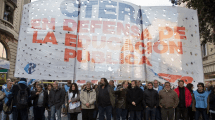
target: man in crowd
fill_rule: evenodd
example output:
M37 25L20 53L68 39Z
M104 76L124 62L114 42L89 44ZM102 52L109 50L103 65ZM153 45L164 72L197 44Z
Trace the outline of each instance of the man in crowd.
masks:
M130 120L141 120L141 112L143 109L142 101L143 97L143 93L142 89L140 89L137 85L137 81L133 80L131 83L131 89L127 91L127 93L126 97L128 102L128 106L130 111ZM134 118L135 116L136 114L136 119Z
M182 114L184 120L187 120L188 116L187 118L188 114L187 115L188 111L188 107L191 105L192 99L190 91L185 87L184 86L184 82L183 80L179 80L178 83L178 88L175 89L175 91L177 94L179 99L179 103L176 109L175 108L176 113L175 116L176 120L179 120Z
M101 78L100 84L97 89L96 94L97 94L96 97L96 101L98 106L99 114L99 120L104 120L104 113L106 113L107 120L111 120L112 110L113 107L115 107L115 95L113 90L109 84L108 86L108 82L106 78Z
M158 80L154 80L154 85L153 89L156 90L159 94L159 90L160 92L163 88L163 86L160 86ZM161 120L161 109L159 105L156 109L156 113L155 118L157 120Z
M95 106L95 104L94 104L96 100L96 93L94 89L92 89L91 84L91 82L87 82L86 87L86 89L82 90L80 94L80 99L82 106L82 120L93 120L93 114Z
M127 81L123 81L122 86L123 87L120 87L118 91L115 92L116 96L117 94L117 99L116 106L117 118L115 119L120 120L120 116L122 119L122 120L126 120L127 114L128 112L127 107L128 109L127 104L126 96L128 89L128 83Z
M145 90L143 94L143 105L145 109L145 112L146 120L149 120L150 117L150 120L155 120L156 110L157 106L158 108L159 102L159 96L157 91L153 89L153 84L154 83L150 82L147 84L147 88L149 88Z
M17 85L14 85L11 90L9 96L9 100L7 104L7 106L10 106L12 101L13 109L13 113L12 111L13 116L13 120L28 120L28 109L31 103L30 102L30 90L27 86L27 82L25 78L21 78Z
M137 86L143 90L144 92L144 87L142 86L141 81L137 81Z
M55 113L57 113L58 120L61 120L61 108L65 101L65 90L64 90L60 88L59 89L58 83L56 80L53 84L53 89L51 89L51 90L48 97L50 108L51 106L51 119L54 120L55 118Z
M207 120L209 119L207 114L208 110L207 112L207 108L209 105L209 101L208 97L210 93L205 91L204 90L204 84L202 83L198 83L197 86L198 87L197 91L194 91L194 93L192 97L193 98L193 102L192 107L193 111L195 111L195 120L199 120L200 114L202 115L203 119L203 120Z
M31 98L33 101L33 105L34 119L37 120L45 120L44 111L45 113L45 108L48 107L48 95L47 91L43 90L43 86L40 84L38 84L37 87L37 91L33 91L31 94Z
M109 83L110 87L115 91L117 90L117 87L114 86L114 80L110 80ZM112 114L113 120L116 120L116 107L114 106L112 110ZM115 98L115 104L117 102Z
M159 92L159 101L160 99L159 105L161 108L161 112L162 120L173 120L174 116L174 109L178 106L179 100L177 95L175 91L170 89L171 87L169 82L166 82L165 85L164 89Z
M111 80L109 82L110 87L115 91L116 91L116 87L114 86L114 82L115 81Z
M7 86L6 84L7 87L3 89L2 90L3 94L5 95L4 102L6 104L7 104L9 97L10 91L12 87L12 83L13 84L11 80L12 79L7 79L6 83L7 81ZM3 111L2 113L1 120L6 120L7 117L7 113L6 115ZM10 120L14 119L13 118L13 114L10 114L9 117Z

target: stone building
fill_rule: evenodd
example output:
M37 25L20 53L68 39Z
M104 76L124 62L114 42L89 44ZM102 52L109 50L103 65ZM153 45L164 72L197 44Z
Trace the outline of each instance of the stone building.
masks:
M15 67L17 50L18 40L20 26L22 14L22 12L24 4L30 3L31 0L0 0L0 84L3 84L6 78L10 78L15 79L14 76Z

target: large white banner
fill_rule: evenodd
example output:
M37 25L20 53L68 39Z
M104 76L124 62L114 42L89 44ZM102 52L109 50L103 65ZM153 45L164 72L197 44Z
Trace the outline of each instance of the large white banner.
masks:
M115 0L82 0L78 1L72 0L45 0L31 3L24 6L19 39L16 66L15 76L18 77L53 80L97 80L103 77L115 80L143 80L152 81L156 79L162 82L169 81L176 84L178 79L184 80L186 84L191 83L197 84L199 81L203 81L203 72L200 45L198 20L196 11L191 9L176 7L143 7L126 2Z

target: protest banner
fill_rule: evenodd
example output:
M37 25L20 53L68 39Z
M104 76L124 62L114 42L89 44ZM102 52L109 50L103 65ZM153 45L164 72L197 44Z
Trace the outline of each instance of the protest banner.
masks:
M17 53L15 76L18 77L33 78L47 80L98 80L103 77L112 80L143 80L152 81L156 79L162 82L168 81L176 85L178 79L184 80L186 84L192 82L195 86L199 81L203 81L203 71L200 44L199 35L199 29L197 13L195 10L179 7L169 6L171 7L146 7L135 5L131 3L115 0L89 0L91 1L83 0L78 1L72 0L45 0L31 3L24 6L20 32Z

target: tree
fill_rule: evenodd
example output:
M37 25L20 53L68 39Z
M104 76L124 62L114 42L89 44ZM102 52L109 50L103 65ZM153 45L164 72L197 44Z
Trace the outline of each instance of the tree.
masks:
M200 33L200 37L203 39L202 44L203 44L207 42L213 42L215 45L215 0L171 0L172 3L178 5L176 4L186 3L186 6L189 8L191 8L198 11L199 27Z

